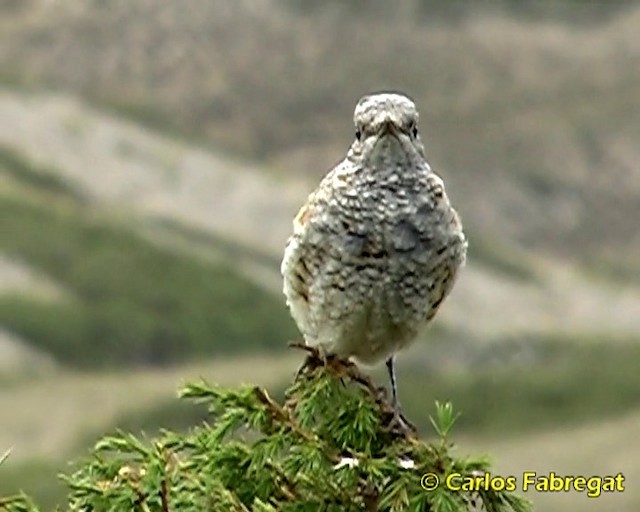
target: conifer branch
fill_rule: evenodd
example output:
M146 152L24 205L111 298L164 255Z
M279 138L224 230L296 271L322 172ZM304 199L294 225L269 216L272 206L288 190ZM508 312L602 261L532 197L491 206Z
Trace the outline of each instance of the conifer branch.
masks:
M272 398L266 390L255 386L232 390L210 385L203 381L185 385L181 397L207 404L212 416L211 424L197 427L184 434L163 431L156 439L146 442L130 434L119 432L96 443L92 456L74 473L64 477L69 489L68 511L117 512L124 510L152 512L296 512L320 510L354 512L398 512L403 511L462 512L479 503L489 512L525 512L531 509L527 501L512 493L488 490L477 493L450 490L442 486L427 492L421 486L421 476L427 472L443 476L454 471L463 475L478 475L490 470L484 458L458 459L451 454L450 430L457 416L448 404L439 404L433 422L439 436L435 443L427 443L394 423L393 408L382 391L352 363L327 356L310 347L300 347L307 355L307 360L287 390L283 404ZM35 512L39 510L25 495L0 499L0 512Z

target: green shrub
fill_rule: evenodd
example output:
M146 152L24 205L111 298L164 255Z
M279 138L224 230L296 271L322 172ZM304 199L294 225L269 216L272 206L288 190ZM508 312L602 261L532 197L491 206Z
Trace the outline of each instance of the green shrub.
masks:
M70 490L68 510L102 512L137 510L152 512L317 511L377 511L428 510L432 512L467 511L475 502L494 512L523 512L530 509L529 503L510 492L485 489L475 492L453 490L442 484L425 491L423 476L431 473L443 483L446 476L456 472L462 478L477 478L490 470L484 458L461 458L452 456L449 434L456 417L450 404L437 404L433 424L439 437L431 443L423 442L408 431L397 426L391 406L371 382L347 362L333 360L324 366L314 353L310 363L287 390L285 403L277 403L262 389L255 387L231 390L210 386L204 382L187 385L182 396L207 404L212 416L212 424L194 428L185 436L166 431L148 443L124 433L104 438L97 443L91 457L76 471L65 478ZM34 512L38 509L23 497L4 499L4 509L8 512Z

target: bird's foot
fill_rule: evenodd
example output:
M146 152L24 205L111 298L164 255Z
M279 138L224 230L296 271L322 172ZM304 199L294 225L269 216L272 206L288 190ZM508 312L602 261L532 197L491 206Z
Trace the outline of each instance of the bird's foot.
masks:
M291 342L289 346L302 349L308 353L303 363L296 373L296 379L306 372L311 372L317 368L322 367L328 368L338 375L342 376L348 373L355 365L351 361L343 359L336 355L327 352L323 345L314 346L308 345L302 342Z
M406 436L414 436L418 434L417 429L414 424L409 421L399 408L394 408L393 416L391 420L390 425L392 429L396 429Z
M356 367L354 363L347 359L342 358L334 354L327 354L325 362L326 366L336 375L341 378L348 375L353 379L353 374Z

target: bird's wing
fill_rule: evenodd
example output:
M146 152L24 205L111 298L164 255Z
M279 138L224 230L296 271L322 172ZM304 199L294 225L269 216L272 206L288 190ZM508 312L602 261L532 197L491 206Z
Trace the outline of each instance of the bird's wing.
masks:
M289 303L300 299L306 303L309 296L309 290L312 285L321 264L320 260L325 252L323 247L325 240L319 240L320 235L317 229L318 214L326 203L331 188L328 179L331 172L309 196L296 215L293 220L293 232L287 242L281 267L281 272L284 277L284 290Z
M325 266L331 246L331 236L332 228L326 224L326 213L328 205L336 188L344 185L348 168L347 163L343 161L327 174L316 189L309 196L293 220L293 233L287 242L281 267L281 272L284 278L284 290L292 315L303 332L305 331L303 326L308 310L310 291L321 270Z

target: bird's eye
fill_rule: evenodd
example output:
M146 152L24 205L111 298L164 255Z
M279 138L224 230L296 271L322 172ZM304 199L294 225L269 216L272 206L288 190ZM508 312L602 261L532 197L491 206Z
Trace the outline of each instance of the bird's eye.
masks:
M360 141L361 137L361 135L362 135L360 130L358 128L355 133L355 136L358 141Z

